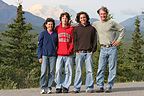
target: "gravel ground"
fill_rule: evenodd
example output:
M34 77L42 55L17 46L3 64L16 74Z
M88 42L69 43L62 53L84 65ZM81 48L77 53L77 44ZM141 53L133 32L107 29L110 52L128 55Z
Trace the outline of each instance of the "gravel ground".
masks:
M21 89L5 90L0 90L0 96L48 96L46 95L50 96L48 95L53 96L144 96L144 82L133 82L129 83L115 83L114 88L113 86L113 91L110 93L95 93L97 92L91 93L86 93L85 90L85 86L83 85L81 89L80 93L75 94L74 92L73 94L73 86L70 87L70 92L68 93L64 93L56 94L55 92L55 88L53 88L52 93L53 94L40 94L40 89L38 88L25 89ZM95 86L95 91L97 88L95 84Z

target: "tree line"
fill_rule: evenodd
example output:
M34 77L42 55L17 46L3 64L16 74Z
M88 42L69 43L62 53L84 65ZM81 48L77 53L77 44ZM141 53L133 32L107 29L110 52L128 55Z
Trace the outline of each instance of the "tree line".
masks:
M7 31L3 32L0 33L0 84L0 89L28 88L33 87L37 87L39 86L40 68L40 64L38 63L37 54L37 38L38 34L33 34L30 32L32 29L32 25L25 22L25 19L23 15L24 13L22 9L22 5L20 3L17 9L17 16L13 21L13 23L8 25L8 27ZM143 51L144 45L144 41L141 34L140 26L140 22L141 22L138 17L137 17L135 21L135 29L132 35L132 42L128 48L125 44L121 44L118 49L118 60L117 73L117 77L116 82L125 82L140 81L144 81L144 55ZM94 69L94 78L96 78L96 74L98 65L99 52L100 46L98 46L97 51L93 56L94 62L93 71ZM82 76L83 82L85 79L85 69L83 66ZM75 73L75 66L73 66L73 78ZM108 68L107 70L106 74L108 74ZM108 18L112 18L111 14L110 17Z

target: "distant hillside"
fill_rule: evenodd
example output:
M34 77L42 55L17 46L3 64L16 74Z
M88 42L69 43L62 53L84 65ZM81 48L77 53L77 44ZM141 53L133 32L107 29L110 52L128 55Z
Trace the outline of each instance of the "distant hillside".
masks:
M6 26L12 22L13 22L13 20L16 16L16 9L18 8L12 5L9 5L4 2L1 0L0 1L0 8L1 6L0 11L0 31L1 31L5 30ZM31 13L27 12L25 12L24 17L26 18L26 22L29 23L31 23L33 25L33 29L35 29L35 27L34 26L40 27L38 28L40 32L41 28L42 23L43 25L44 19L43 18L36 16Z
M6 30L7 29L7 25L5 24L0 24L0 32L2 32Z
M16 7L12 5L9 5L4 2L0 0L0 8L1 6L0 11L0 24L6 24L10 22L12 18L13 19L15 16L16 12L12 12L17 9L16 8Z
M72 15L72 19L74 20L73 18L75 18L76 12L68 7L68 6L61 5L58 7L52 7L52 8L48 6L36 5L32 6L29 10L30 12L25 12L24 17L26 18L26 22L29 23L31 23L33 27L33 30L32 31L40 32L42 29L42 25L44 21L43 17L44 18L49 17L51 17L59 19L59 16L61 12L69 12L70 14L71 15ZM0 1L0 7L1 5L0 12L0 31L5 31L7 29L7 25L13 22L13 19L17 18L16 17L16 13L17 7L13 6L14 5L9 5L4 2L1 0ZM92 18L90 20L91 24L92 23L98 19ZM59 20L55 20L57 26L58 23L59 25ZM33 13L30 13L31 11ZM41 18L42 16L43 18ZM12 15L9 15L10 14ZM33 15L34 14L36 15Z
M29 11L31 12L25 12L24 17L26 18L26 22L29 23L31 23L33 27L33 30L32 31L36 32L40 32L42 29L42 25L45 20L42 18L50 17L57 18L56 23L56 25L59 24L59 15L60 13L65 11L69 12L72 16L72 18L73 22L76 14L76 12L75 11L71 9L67 6L61 5L56 7L52 7L52 8L49 6L36 5L29 8ZM7 25L13 22L13 18L14 20L16 16L16 9L18 8L12 5L9 5L4 2L1 0L0 1L0 8L1 6L0 11L0 32L3 31L5 31L7 29ZM121 24L125 27L126 31L126 33L125 40L126 40L130 41L131 39L132 33L133 33L135 28L134 25L135 20L137 16L131 18L129 18L124 21L119 24ZM144 34L144 15L140 15L138 16L141 22L141 25L140 28L143 36ZM91 18L90 21L92 23L98 19L95 18ZM75 21L74 24L75 25L76 25ZM48 10L45 10L46 9Z
M135 19L138 17L141 22L140 25L140 29L141 33L143 36L144 39L144 15L139 15L131 18L129 18L122 22L120 23L125 27L126 31L126 35L125 38L126 40L130 40L132 36L133 31L134 33L135 27Z
M98 21L98 19L94 18L90 18L90 22L91 24L95 22L96 21Z

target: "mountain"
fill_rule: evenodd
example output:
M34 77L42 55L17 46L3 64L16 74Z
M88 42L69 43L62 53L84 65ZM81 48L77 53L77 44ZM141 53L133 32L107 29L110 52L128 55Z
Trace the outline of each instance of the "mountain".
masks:
M126 35L125 38L127 39L131 39L132 33L134 32L135 28L135 19L138 17L140 21L140 29L141 33L143 36L144 38L144 15L139 15L131 18L129 18L122 22L120 24L124 26L126 31Z
M32 31L40 32L42 29L42 25L47 17L51 17L55 19L56 26L58 23L59 25L59 17L60 13L65 12L69 12L73 19L75 17L76 13L75 11L71 9L67 6L61 5L56 7L52 6L45 6L37 4L38 5L35 5L29 8L27 12L26 10L24 16L26 19L25 18L26 23L31 23L33 27L34 30ZM0 1L0 8L1 6L0 11L0 31L5 31L7 29L7 25L13 22L13 21L16 17L16 13L17 7L12 5L8 5L8 4L1 0Z
M98 19L94 18L90 18L90 22L91 24L96 21L98 21Z
M51 17L57 20L54 21L56 21L56 25L59 24L59 17L60 13L65 12L65 11L69 13L72 17L73 22L76 14L76 12L75 11L71 9L67 6L62 5L58 6L46 6L38 4L39 5L35 5L29 8L27 12L26 10L24 16L26 18L26 22L32 24L34 30L32 31L40 32L42 29L42 25L45 20L44 19L48 17ZM12 5L9 5L1 0L0 1L0 8L1 6L0 11L0 31L3 31L7 29L7 24L9 24L13 22L13 19L17 18L16 17L16 13L17 7ZM119 24L122 24L124 26L126 30L126 34L125 38L129 39L127 40L131 39L132 33L133 31L134 33L135 26L134 28L134 23L137 16L134 17L130 18L129 18ZM139 19L140 19L141 23L140 29L142 33L143 36L144 34L144 15L138 15ZM98 19L95 18L91 18L90 21L92 23ZM74 23L76 26L75 22Z
M54 6L48 6L37 4L35 5L34 5L29 8L28 9L27 11L37 16L44 18L52 17L53 18L59 20L59 17L62 12L68 12L71 16L71 20L72 18L73 22L77 23L75 21L75 19L77 13L73 10L69 8L69 7L64 5ZM98 19L95 18L91 18L90 21L92 23Z
M6 25L11 23L14 21L12 20L16 18L16 13L17 7L13 6L14 5L9 5L4 2L1 0L0 1L0 8L1 6L0 11L0 23L1 27L0 25L0 31L4 31L6 28L7 30ZM31 23L33 26L34 31L36 31L38 30L34 30L36 29L34 28L39 29L38 31L42 30L41 27L43 23L45 20L43 18L36 16L29 12L25 12L24 16L26 19L26 23ZM36 28L37 26L39 28ZM34 27L35 25L36 27Z
M68 12L72 17L73 19L75 17L76 13L75 11L71 9L67 6L62 5L56 6L50 6L46 5L48 6L44 5L37 4L35 5L34 5L29 8L28 9L27 11L35 15L46 19L46 18L51 17L55 19L59 20L59 17L62 12Z
M125 28L129 30L134 31L135 27L134 26L136 17L137 18L138 17L141 22L140 23L140 29L144 31L143 28L144 30L144 15L139 15L131 18L129 18L122 22L121 23Z
M72 9L65 5L62 5L58 6L62 9L63 9L64 12L68 12L71 16L72 20L73 19L75 18L77 13Z
M16 15L16 12L13 12L16 11L16 7L12 5L8 5L8 4L6 4L5 2L2 1L2 0L0 0L0 6L1 8L0 8L0 22L1 24L6 24L10 22L12 18L14 18L15 15ZM13 11L13 10L15 10Z

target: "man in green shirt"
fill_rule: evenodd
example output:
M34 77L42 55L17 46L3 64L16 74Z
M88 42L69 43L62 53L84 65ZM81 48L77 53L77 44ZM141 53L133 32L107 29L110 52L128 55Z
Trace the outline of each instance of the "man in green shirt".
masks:
M98 68L96 80L97 84L97 86L100 88L96 91L99 92L112 92L112 88L114 83L114 80L116 76L117 57L117 46L119 46L120 42L124 35L124 27L117 23L111 20L109 20L107 19L108 15L108 9L106 7L102 7L96 12L98 13L100 17L100 21L98 21L94 22L93 26L96 28L98 36L98 39L101 46L99 59L99 63ZM109 64L109 68L108 83L105 90L104 89L104 74L106 67L107 63ZM120 34L117 34L118 33Z

